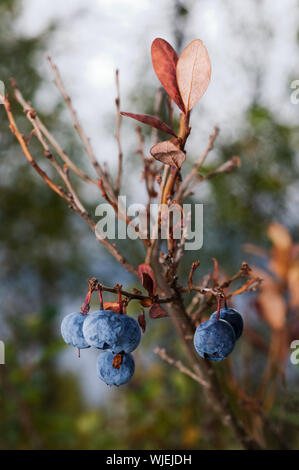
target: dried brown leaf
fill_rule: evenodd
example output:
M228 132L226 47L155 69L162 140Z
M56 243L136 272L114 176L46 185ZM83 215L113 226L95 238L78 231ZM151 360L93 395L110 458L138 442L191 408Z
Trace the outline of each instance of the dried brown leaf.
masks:
M145 263L139 265L138 270L138 276L140 281L143 286L147 291L150 296L155 295L156 291L156 281L154 273L150 265L149 265Z
M296 261L291 267L288 272L288 279L287 277L288 286L290 294L290 306L293 308L299 307L299 261Z
M177 138L176 134L173 129L157 117L146 114L137 114L133 113L121 112L120 114L124 116L126 116L148 125L163 132L167 133Z
M179 168L181 167L186 158L185 153L181 150L172 142L169 140L167 141L160 142L154 145L150 150L151 155L157 160L165 164Z
M165 40L160 38L156 38L153 42L151 48L152 61L155 72L159 80L164 88L168 94L183 112L185 112L184 105L180 93L177 82L176 69L178 58L177 54L170 44Z
M146 322L145 315L144 311L140 314L139 314L138 318L138 322L141 328L143 333L145 332L146 328Z
M104 302L104 310L111 310L117 313L120 313L120 307L118 302ZM123 312L126 313L126 308L127 307L123 306Z
M270 262L270 268L279 276L283 279L286 279L291 259L292 240L289 233L285 227L278 223L271 223L268 228L267 233L273 244Z
M155 303L154 303L151 308L149 312L149 316L154 319L166 317L168 316L168 314L166 310L162 308L159 304Z
M198 102L205 92L210 82L211 70L211 64L207 50L204 44L199 38L191 42L183 51L178 60L176 73L178 86L186 111L190 111L197 102Z
M286 228L282 225L278 223L274 222L269 225L267 232L268 236L271 240L274 246L280 249L281 250L285 251L291 248L292 244L292 240L290 235Z
M268 274L264 271L253 267L253 275L259 276L264 279L262 283L261 283L259 292L256 303L258 310L258 312L261 316L269 325L273 330L279 330L283 328L285 324L287 310L287 306L282 294L280 291L280 286L278 282Z
M146 299L144 299L140 300L140 304L144 307L146 308L151 306L153 303L152 299L148 298Z

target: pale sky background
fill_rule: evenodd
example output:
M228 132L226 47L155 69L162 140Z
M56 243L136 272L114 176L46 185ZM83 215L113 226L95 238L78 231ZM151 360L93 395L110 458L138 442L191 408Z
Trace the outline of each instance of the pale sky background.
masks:
M57 27L48 46L48 51L58 65L67 89L79 114L84 127L91 140L99 160L107 160L112 168L117 160L117 150L114 138L107 130L114 114L115 83L114 78L115 69L120 68L121 99L123 111L142 112L142 97L139 103L130 104L130 96L140 80L145 84L153 87L159 84L151 65L150 48L152 40L156 37L162 37L173 43L172 12L173 1L169 0L56 0L24 0L22 13L16 27L16 33L30 37L42 31L53 21ZM205 95L192 114L192 134L187 146L191 156L196 157L205 147L209 134L216 123L221 127L220 140L232 142L245 130L245 113L254 96L258 95L261 102L273 111L279 120L288 124L299 124L299 107L290 103L290 82L299 77L298 48L296 41L299 22L298 0L226 0L199 0L187 2L191 10L184 46L194 38L201 38L206 44L212 64L212 76L211 83ZM90 351L83 351L80 366L77 365L74 351L70 347L62 357L63 368L67 364L82 375L87 397L90 403L97 402L107 389L95 376L95 358L91 359ZM60 97L51 81L52 74L43 55L37 55L36 62L46 80L33 101L36 109L51 108ZM135 124L132 120L123 120L122 139L125 156L136 145ZM138 195L138 202L142 202L143 195L142 191ZM63 118L70 120L69 114L65 111ZM259 90L256 81L259 76Z

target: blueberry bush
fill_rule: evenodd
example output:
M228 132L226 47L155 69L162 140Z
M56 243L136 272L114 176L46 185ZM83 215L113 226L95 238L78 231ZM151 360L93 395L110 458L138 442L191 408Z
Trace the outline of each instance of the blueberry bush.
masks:
M216 127L211 135L206 149L183 178L181 170L187 158L186 143L191 134L191 111L207 90L211 74L211 65L207 49L200 39L192 40L179 56L166 40L158 38L153 41L151 51L153 67L167 97L167 117L161 120L158 108L154 115L120 112L119 83L118 71L116 75L118 94L116 99L117 117L118 166L116 177L98 162L64 85L58 69L50 56L47 60L54 74L55 82L73 118L75 127L93 167L94 175L87 174L63 149L42 121L30 102L25 99L16 82L12 80L14 100L21 105L32 129L26 138L17 125L10 97L2 96L10 128L29 163L50 189L68 205L89 227L96 236L96 222L73 182L74 177L98 189L100 197L111 205L117 216L130 226L131 220L118 208L118 197L125 188L122 177L124 161L120 137L121 116L132 118L157 130L149 157L145 153L141 126L137 128L144 168L143 175L148 197L148 209L153 201L160 203L155 226L159 237L152 238L150 233L143 237L139 227L135 227L138 239L133 243L142 245L145 259L136 266L124 255L119 244L97 236L97 240L119 264L136 278L136 287L126 290L119 283L107 287L99 278L91 277L88 282L88 292L80 310L66 316L61 323L61 335L67 344L79 350L97 347L99 354L95 368L99 378L109 386L121 386L134 380L135 362L132 354L138 347L142 335L146 334L148 317L155 320L166 317L172 322L185 353L185 363L171 357L164 348L156 348L155 352L166 362L194 380L202 390L207 404L220 417L244 449L287 448L282 431L276 428L268 413L271 407L264 405L268 390L269 378L278 377L280 372L275 371L270 349L267 369L264 376L264 385L256 395L250 395L231 367L231 360L246 328L246 322L234 306L235 296L257 290L257 305L273 330L273 342L276 358L281 362L281 351L286 343L279 333L284 322L277 327L261 300L265 287L263 281L265 274L242 261L236 274L229 276L219 266L217 259L213 257L213 271L198 281L193 281L200 267L199 259L191 263L187 276L180 276L180 267L184 254L184 229L178 242L173 236L174 227L170 222L166 244L159 235L164 215L163 207L180 206L192 195L196 186L204 181L225 178L240 167L240 158L231 155L216 168L203 173L203 168L220 130ZM30 148L33 136L38 140L44 156L57 176L53 177L39 165ZM139 303L137 321L126 312L131 301ZM91 296L99 295L99 310L90 311ZM105 291L119 296L115 302L104 302ZM271 234L277 245L281 249L274 234L284 229L272 226ZM250 339L261 346L262 340L251 332ZM170 136L167 141L160 138L165 133ZM291 241L287 248L291 254Z

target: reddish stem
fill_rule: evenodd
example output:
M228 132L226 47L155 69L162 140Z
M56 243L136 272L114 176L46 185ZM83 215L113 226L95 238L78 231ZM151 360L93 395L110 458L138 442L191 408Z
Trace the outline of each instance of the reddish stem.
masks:
M81 312L84 316L85 315L89 312L90 306L90 299L92 291L92 290L91 286L88 291L87 295L84 302L81 307Z
M218 297L217 300L217 321L220 317L221 301L221 297Z

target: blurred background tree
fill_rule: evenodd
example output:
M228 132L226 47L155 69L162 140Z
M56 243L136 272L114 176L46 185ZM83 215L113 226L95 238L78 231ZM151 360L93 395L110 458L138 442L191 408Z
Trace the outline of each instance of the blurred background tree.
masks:
M104 282L114 283L116 275L118 281L129 284L130 279L100 247L94 238L58 197L44 187L25 160L13 136L8 130L6 116L1 112L0 130L1 154L1 287L3 311L0 321L0 339L6 339L6 365L1 367L0 448L19 449L101 449L205 449L239 448L239 444L216 415L205 413L205 401L196 383L161 361L153 354L154 345L165 345L170 354L180 358L180 345L167 318L155 323L149 322L142 346L136 353L136 374L130 384L116 391L102 386L95 390L102 398L92 401L86 391L85 376L78 372L86 362L84 354L78 363L75 353L65 353L59 330L60 315L80 306L86 289L85 279L97 274ZM260 260L253 254L244 253L243 243L250 243L269 250L271 243L267 236L267 225L275 219L287 226L294 238L298 240L298 218L292 216L294 208L290 206L290 189L297 185L298 173L297 126L286 125L260 101L257 94L248 106L245 130L230 144L222 141L217 147L217 153L212 162L207 161L205 170L209 171L234 155L241 157L242 167L234 173L216 178L205 184L209 188L190 199L205 203L205 236L208 241L200 253L187 253L181 275L186 277L191 261L200 258L202 273L211 272L212 256L217 258L224 271L233 274L244 259L264 269L270 254ZM0 77L10 93L9 79L12 75L20 88L33 103L44 79L37 58L44 55L57 26L53 24L33 38L24 37L16 27L25 5L18 0L1 0L0 63ZM254 294L246 294L240 304L246 315L245 320L250 327L258 329L259 337L247 336L230 366L236 368L252 393L258 386L265 362L265 350L261 347L259 363L255 365L258 374L246 375L248 357L252 358L251 348L257 348L258 341L270 342L271 325L261 321ZM291 447L298 447L298 420L295 412L299 410L298 381L298 368L287 366L279 377L276 392L284 398L271 401L271 412ZM38 113L75 160L80 162L83 152L71 126L64 116L61 101ZM191 20L192 2L177 1L169 12L173 41L179 51L184 46L186 26ZM139 83L131 98L145 112L152 112L155 89ZM21 108L15 104L13 110L22 129L30 130ZM136 163L135 144L131 139L128 155L128 172ZM89 207L95 207L98 195L91 194ZM87 373L95 375L92 355ZM161 113L166 115L166 101L164 97ZM138 260L138 254L128 247L130 255ZM150 142L150 134L144 129L146 143ZM286 390L283 379L290 380L290 387ZM108 117L107 130L111 133L113 129ZM107 261L110 268L102 270ZM131 178L140 178L134 173Z

